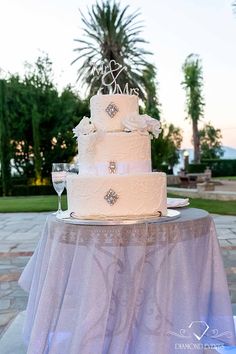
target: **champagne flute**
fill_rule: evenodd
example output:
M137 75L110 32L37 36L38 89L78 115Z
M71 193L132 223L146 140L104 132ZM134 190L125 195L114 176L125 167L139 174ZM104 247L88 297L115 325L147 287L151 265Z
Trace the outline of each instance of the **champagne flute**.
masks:
M56 213L54 214L58 215L62 213L61 204L61 195L65 187L66 175L66 173L64 169L64 164L62 163L53 163L52 166L52 174L51 172L52 178L53 186L58 196L58 209Z
M78 168L77 164L73 163L64 163L64 169L67 173L78 174Z

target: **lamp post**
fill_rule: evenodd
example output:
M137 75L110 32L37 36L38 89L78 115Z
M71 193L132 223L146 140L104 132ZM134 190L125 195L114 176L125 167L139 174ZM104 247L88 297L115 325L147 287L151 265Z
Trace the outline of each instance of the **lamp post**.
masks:
M186 149L183 154L184 158L184 169L186 173L188 171L189 159L189 153Z

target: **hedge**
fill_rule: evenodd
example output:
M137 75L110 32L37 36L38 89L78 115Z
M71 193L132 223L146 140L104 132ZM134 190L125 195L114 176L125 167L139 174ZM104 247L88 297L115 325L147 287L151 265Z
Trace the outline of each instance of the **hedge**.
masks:
M236 159L204 159L203 161L202 159L200 164L189 164L188 167L188 173L203 173L208 166L211 169L213 178L214 177L231 176L236 176Z
M198 164L189 164L187 169L188 173L203 173L205 170L207 166L205 163L202 163Z
M214 177L229 176L236 176L236 159L211 159L205 159L201 161L201 163L206 165L206 168L208 165L212 172L212 176Z

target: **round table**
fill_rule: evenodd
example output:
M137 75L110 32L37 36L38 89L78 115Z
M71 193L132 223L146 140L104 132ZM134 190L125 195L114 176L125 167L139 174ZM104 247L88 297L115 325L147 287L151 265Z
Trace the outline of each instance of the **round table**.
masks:
M68 224L50 215L47 219L38 246L22 274L19 283L29 294L24 333L24 337L28 345L27 354L159 354L189 353L196 354L208 352L210 346L215 348L235 344L233 317L227 284L213 221L206 211L190 208L183 208L179 219L162 223L146 223L130 225L98 226Z

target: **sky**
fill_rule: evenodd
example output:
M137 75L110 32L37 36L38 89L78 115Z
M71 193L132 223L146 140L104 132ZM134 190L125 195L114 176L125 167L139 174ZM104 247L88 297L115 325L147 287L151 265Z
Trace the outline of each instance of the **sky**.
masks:
M161 119L180 127L183 131L184 138L182 148L191 147L191 123L186 119L185 104L186 98L184 88L180 85L183 80L182 66L187 56L191 53L198 54L202 61L204 84L203 93L205 102L204 115L199 127L206 123L211 122L215 128L220 128L223 136L222 144L226 146L236 147L236 15L232 9L232 0L120 0L121 6L130 5L130 13L139 8L144 25L143 36L149 43L146 48L154 53L150 60L157 66L158 94L161 105ZM34 63L39 55L44 52L48 54L53 63L54 80L59 89L71 84L80 93L81 89L76 81L76 75L78 64L70 65L76 57L74 50L77 45L74 39L82 37L82 25L79 9L86 14L88 8L96 2L94 0L0 0L0 66L2 75L6 72L24 74L24 62Z

